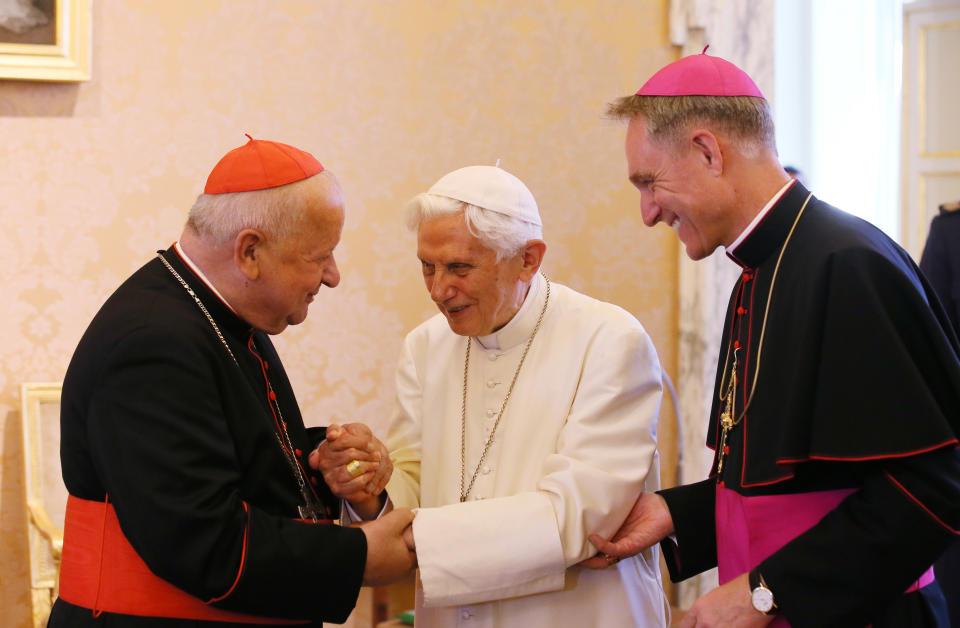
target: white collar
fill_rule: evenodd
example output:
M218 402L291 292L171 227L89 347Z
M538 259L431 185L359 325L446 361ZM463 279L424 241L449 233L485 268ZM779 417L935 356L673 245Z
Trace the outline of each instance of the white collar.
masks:
M779 200L794 183L796 180L791 178L767 203L762 209L741 233L735 241L725 249L728 251L734 251L762 220Z
M182 248L178 240L174 245L176 251L187 265L226 306L235 314L238 314L235 310L200 269L186 253Z
M538 272L531 281L529 289L519 310L504 327L488 335L475 338L483 348L489 350L507 350L526 341L533 331L545 298L545 281L542 275Z

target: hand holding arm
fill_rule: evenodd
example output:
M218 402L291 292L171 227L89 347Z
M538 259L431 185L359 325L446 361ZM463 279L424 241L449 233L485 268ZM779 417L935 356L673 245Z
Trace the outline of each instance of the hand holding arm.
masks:
M415 514L407 509L396 509L374 521L357 524L365 534L367 542L366 562L362 584L369 586L377 586L392 583L402 578L412 571L417 565L415 552L409 548L407 539Z
M597 535L590 535L589 540L601 553L580 563L582 566L594 569L604 569L617 560L635 555L659 542L674 531L672 518L665 500L656 493L646 491L641 493L627 517L612 539L608 541Z

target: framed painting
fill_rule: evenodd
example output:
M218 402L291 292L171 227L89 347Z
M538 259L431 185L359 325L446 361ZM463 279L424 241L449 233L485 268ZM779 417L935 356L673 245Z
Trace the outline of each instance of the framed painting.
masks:
M61 383L26 383L21 386L21 411L23 446L25 511L26 517L33 626L38 627L45 626L58 590L59 567L63 544L63 526L67 497L67 492L62 480L59 452L60 438L60 411Z
M0 79L73 82L90 80L91 50L91 0L0 0Z

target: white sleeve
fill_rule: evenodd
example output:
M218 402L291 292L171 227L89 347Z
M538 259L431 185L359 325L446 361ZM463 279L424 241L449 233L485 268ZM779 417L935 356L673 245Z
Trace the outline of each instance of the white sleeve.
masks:
M396 408L389 424L386 443L394 469L386 489L393 506L413 509L419 507L422 434L422 396L421 385L417 374L411 346L412 338L408 335L404 342L396 376Z
M597 552L586 538L594 533L608 538L618 529L655 466L657 421L661 397L661 371L654 347L640 325L602 327L595 335L584 358L577 391L553 453L544 458L535 490L509 496L419 510L413 526L426 606L461 605L562 589L566 569ZM652 478L651 487L657 487L659 478Z

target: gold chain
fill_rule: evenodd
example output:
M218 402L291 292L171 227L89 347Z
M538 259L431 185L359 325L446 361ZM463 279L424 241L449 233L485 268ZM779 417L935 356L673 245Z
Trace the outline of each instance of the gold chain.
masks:
M755 393L761 355L763 346L768 315L773 292L779 268L787 246L802 215L813 194L809 193L799 211L780 250L772 276L762 322L750 392L738 415L735 411L737 348L734 348L734 357L729 370L729 379L727 368L730 357L731 343L728 343L718 394L718 398L724 403L724 409L720 419L722 431L721 438L717 450L718 463L717 468L718 475L722 472L726 451L728 434L731 429L742 421ZM731 328L734 320L731 319Z
M550 280L546 275L541 273L546 282L546 297L535 326L527 342L516 370L489 436L486 442L481 456L471 478L468 486L464 489L466 468L465 459L466 424L466 412L469 362L472 337L467 337L466 351L465 355L461 420L461 470L460 503L465 502L471 491L495 437L496 432L522 367L531 345L541 326L550 298Z
M177 271L170 264L161 253L157 252L157 256L170 272L179 282L186 291L194 300L207 319L220 341L235 364L239 366L235 357L219 328L207 309L198 296Z
M306 481L293 453L294 449L284 421L278 400L271 397L274 393L271 383L267 378L268 394L268 404L276 408L282 433L290 449L286 448L280 434L274 433L298 484L298 488L306 505L297 505L302 518L318 521L320 513L319 507L315 504L306 488ZM165 258L159 251L157 256L168 270L178 281L199 307L232 360L239 367L238 362L215 321L196 293L182 277Z
M750 394L739 415L733 424L736 425L742 418L752 400L755 391L757 378L759 371L758 367L763 346L765 332L771 299L780 264L785 251L797 224L813 194L809 193L796 217L784 243L781 248L773 273L766 303L755 364L755 370L751 386ZM724 395L721 391L725 391L727 378L727 368L729 361L731 345L728 343L724 364L723 376L718 393L720 400L724 400Z

